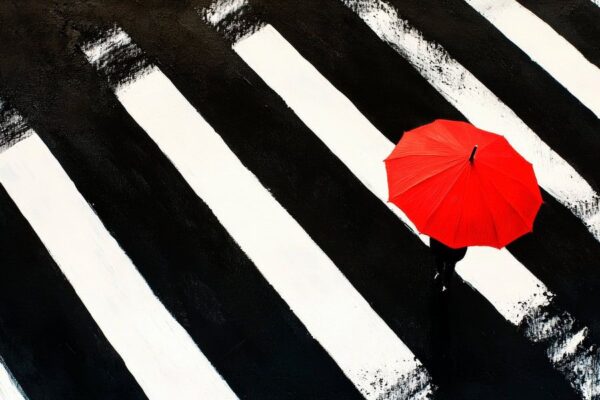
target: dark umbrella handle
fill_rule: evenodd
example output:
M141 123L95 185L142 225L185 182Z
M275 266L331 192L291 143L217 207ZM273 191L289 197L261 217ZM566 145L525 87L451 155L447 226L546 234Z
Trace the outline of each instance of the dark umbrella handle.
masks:
M478 147L478 145L475 145L470 156L469 161L470 162L472 163L474 161L474 157Z

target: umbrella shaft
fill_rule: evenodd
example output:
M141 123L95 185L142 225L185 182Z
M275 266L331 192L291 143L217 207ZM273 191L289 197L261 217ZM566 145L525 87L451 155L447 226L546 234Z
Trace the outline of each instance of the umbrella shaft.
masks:
M478 147L479 146L475 145L470 156L469 161L472 162L474 161L474 157Z

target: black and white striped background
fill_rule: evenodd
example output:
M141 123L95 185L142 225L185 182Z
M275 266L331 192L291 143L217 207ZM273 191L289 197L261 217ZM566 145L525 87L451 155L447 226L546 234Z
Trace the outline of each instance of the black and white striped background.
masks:
M600 196L600 7L595 0L308 0L84 1L44 2L31 0L0 3L0 400L77 399L487 399L600 399ZM383 159L405 131L438 118L465 120L503 135L533 164L545 199L533 232L504 249L471 248L459 267L450 295L443 301L431 290L432 262L427 239L416 232L402 212L388 203Z

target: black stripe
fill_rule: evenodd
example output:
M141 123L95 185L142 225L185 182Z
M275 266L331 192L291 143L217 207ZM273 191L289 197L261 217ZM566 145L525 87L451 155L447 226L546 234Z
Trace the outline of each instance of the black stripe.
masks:
M402 132L439 117L461 120L465 118L447 103L394 52L384 44L362 23L357 24L353 15L343 14L338 21L330 18L337 10L332 2L331 10L324 8L328 3L307 2L289 9L267 6L260 8L255 1L255 8L285 36L287 40L331 82L354 103L387 138L394 142L398 141ZM597 264L600 259L600 245L583 225L580 220L550 196L544 192L545 202L537 219L533 235L528 235L509 247L509 251L554 292L558 294L557 305L572 312L580 322L591 328L590 336L600 343L600 323L595 306L600 300L600 271ZM289 19L291 14L298 15L297 19Z
M591 62L600 67L600 7L592 3L592 0L569 0L568 2L552 0L516 0L520 3L534 13L568 41Z
M119 356L108 342L72 288L4 189L0 186L0 241L3 245L0 254L2 273L0 280L0 354L11 372L30 400L53 399L96 399L100 400L147 399Z
M339 28L346 24L331 19L329 12L317 12L307 15L296 8L288 12L300 17L292 20L285 17L285 12L277 8L269 8L270 13L262 17L276 26L327 78L345 93L350 95L351 100L362 109L391 140L397 140L399 136L394 126L411 127L420 124L422 118L433 119L437 115L428 112L428 107L436 102L426 96L430 93L426 86L407 88L407 82L413 82L415 77L407 78L401 65L387 60L377 63L382 58L374 54L379 45L358 46L359 38L355 37L340 40L336 35L343 37L349 34ZM533 244L523 250L512 249L521 261L534 265L534 272L559 292L558 305L574 311L580 311L585 323L595 332L593 306L597 301L593 294L597 285L595 277L589 280L584 277L598 275L593 261L597 256L598 244L572 214L552 200L547 200L545 207L549 209L541 214ZM542 242L549 249L564 248L565 236L569 236L568 247L580 253L578 260L571 260L571 252L567 251L556 257L548 257L549 252L540 250ZM446 106L441 107L437 113L461 120L460 114ZM567 278L555 271L564 269L565 264L576 271ZM397 121L398 114L407 108L411 111L404 118L404 123ZM305 39L315 32L326 32L311 40ZM308 20L320 25L318 29L313 26L303 26ZM559 213L561 218L547 217L548 212ZM541 223L552 224L552 228L540 227ZM312 43L324 43L320 50ZM587 287L583 295L578 289L582 287ZM279 18L271 14L276 13L284 14ZM335 27L327 30L327 26Z
M8 54L13 62L0 62L3 91L26 116L111 232L128 254L160 299L186 329L236 393L243 399L360 399L359 393L227 234L207 207L197 197L160 151L126 113L106 84L77 48L81 33L75 29L70 7L59 11L34 2L36 7L25 7L9 17L23 21L25 37L4 32L2 52ZM150 23L152 18L141 10L103 3L100 8L111 9L121 17L136 19L142 24ZM90 21L91 26L102 22L101 12ZM168 13L162 23L177 22ZM172 35L171 40L181 40L179 47L187 42Z
M556 301L563 309L567 310L582 323L590 328L590 336L595 343L600 343L600 320L597 306L600 299L600 245L583 224L568 210L563 207L551 196L543 192L544 201L534 225L534 233L523 237L507 247L509 251L557 295Z
M308 41L301 38L316 33L314 26L304 27L305 23L285 22L285 17L277 18L264 15L266 19L275 18L276 26L293 44L331 82L351 99L372 122L392 141L398 141L399 132L419 125L436 117L436 110L431 109L432 105L442 104L436 96L425 97L430 91L425 87L411 87L406 83L418 80L399 66L388 61L376 62L379 58L365 49L355 51L342 39L335 39L336 35L341 37L345 34L337 27L342 26L342 21L333 29ZM595 338L596 343L600 342L600 323L595 306L600 300L600 271L597 267L600 256L600 245L578 219L549 195L544 194L545 203L537 219L535 233L509 247L511 252L554 292L559 295L558 303L591 328L591 336ZM439 108L438 115L443 118L464 119L462 114L446 105ZM309 17L327 27L328 13L315 13L299 21L307 21ZM350 53L344 60L340 49ZM322 50L311 43L324 43ZM404 119L404 123L398 120L400 115ZM381 45L370 45L374 49Z
M431 260L427 248L405 229L401 222L352 175L296 117L235 54L216 38L215 32L196 22L197 15L191 10L178 15L178 23L155 17L150 31L143 21L123 21L124 27L139 45L161 61L161 66L182 93L194 104L245 164L300 223L393 329L428 367L432 368L438 382L449 382L444 388L450 395L475 390L486 398L517 398L522 393L560 393L565 399L574 396L568 385L549 365L542 350L534 348L487 303L465 286L458 286L452 300L452 309L459 313L467 309L477 317L477 322L466 316L449 320L450 359L462 368L447 368L446 360L440 359L430 343L437 337L433 323L435 308L430 286ZM379 65L389 64L390 70L408 70L404 62L364 29L361 23L340 7L326 13L328 29L308 24L311 30L327 38L336 30L342 30L347 35L335 35L355 56L366 51L377 56L370 61ZM402 83L412 88L411 93L422 93L423 99L435 99L436 95L425 82L414 75ZM456 111L440 105L438 109L451 116ZM294 40L311 44L303 32ZM418 117L430 121L432 113L420 112ZM345 49L339 51L341 59L346 60ZM177 29L178 38L167 35ZM479 388L473 388L472 382L480 382ZM369 50L372 45L379 46L376 50ZM186 47L176 46L185 41ZM425 108L434 111L433 105Z
M268 8L269 14L264 19L273 20L276 28L331 82L354 102L356 106L392 141L396 142L403 131L432 120L438 115L443 118L464 119L462 115L450 106L425 83L418 84L412 70L407 73L400 62L384 61L378 62L381 56L376 55L375 51L385 52L384 44L370 44L355 50L358 38L345 39L346 32L339 29L341 22L329 31L309 41L305 38L313 32L324 31L331 21L327 13L314 12L310 14L311 7L307 5L305 15L295 7L293 12L303 16L302 23L286 22L284 17L271 16L276 8ZM578 218L545 193L545 203L538 217L534 235L527 235L524 248L519 242L509 248L513 254L557 294L562 305L573 312L588 325L595 328L591 332L600 339L600 321L593 309L599 298L600 272L596 266L600 255L600 246ZM309 20L319 27L306 26ZM550 249L556 256L546 257ZM323 43L317 47L312 43ZM360 36L369 34L364 32Z
M458 61L519 116L546 143L572 165L596 190L600 192L600 170L597 166L600 152L600 120L546 72L463 0L445 0L442 4L435 0L390 0L400 15L423 33L426 38L440 44Z

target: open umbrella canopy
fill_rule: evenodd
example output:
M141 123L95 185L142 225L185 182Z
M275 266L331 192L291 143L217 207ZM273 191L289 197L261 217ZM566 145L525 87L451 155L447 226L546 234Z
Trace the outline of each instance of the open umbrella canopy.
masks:
M516 152L503 136L479 129L466 122L443 120L437 120L431 123L406 132L385 162L388 180L389 200L400 208L411 220L420 232L434 238L452 248L480 245L501 248L526 233L532 231L534 219L542 203L542 199L532 165Z

